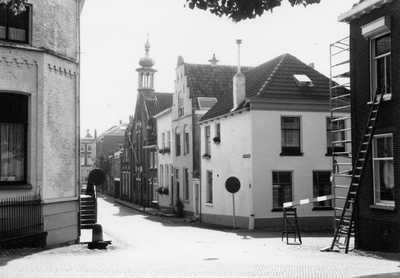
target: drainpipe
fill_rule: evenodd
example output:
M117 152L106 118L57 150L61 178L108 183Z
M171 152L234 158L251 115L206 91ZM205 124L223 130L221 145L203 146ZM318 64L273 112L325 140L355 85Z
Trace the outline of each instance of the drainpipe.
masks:
M75 136L76 140L76 158L77 156L76 163L76 171L77 189L78 201L80 205L80 196L81 186L79 178L80 174L80 154L79 156L80 148L80 59L80 51L81 53L80 44L80 15L81 11L80 6L80 0L76 0L76 8L77 40L77 71L75 79L75 92L76 108L75 106L76 112L75 114L76 132ZM81 236L80 217L80 207L78 210L78 235Z

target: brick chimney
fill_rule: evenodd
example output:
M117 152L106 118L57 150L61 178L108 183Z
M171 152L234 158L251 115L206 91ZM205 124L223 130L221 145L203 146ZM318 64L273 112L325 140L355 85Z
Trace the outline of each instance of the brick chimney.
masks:
M245 77L243 73L241 73L240 62L240 45L242 41L242 40L238 39L236 41L238 45L238 72L234 75L233 80L233 107L231 111L234 111L245 99Z

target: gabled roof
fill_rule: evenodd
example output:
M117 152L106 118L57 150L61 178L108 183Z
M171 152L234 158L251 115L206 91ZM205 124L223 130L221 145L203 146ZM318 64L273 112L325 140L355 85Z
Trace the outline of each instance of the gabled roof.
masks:
M232 88L232 80L237 71L237 66L217 65L213 66L209 64L191 64L185 63L185 73L184 73L187 77L187 85L190 89L190 94L189 98L195 98L195 106L197 110L199 108L198 103L197 97L215 97L217 98L221 96L227 88ZM246 71L252 67L242 67L242 71Z
M320 73L311 67L302 62L295 57L289 54L283 54L265 63L244 72L246 85L246 98L250 98L254 97L261 98L269 98L287 100L312 100L325 101L329 102L330 92L330 85L329 78ZM217 103L202 117L201 121L213 118L230 112L233 107L233 102L232 89L228 88L223 96L219 98ZM300 86L295 80L294 75L306 75L312 82L312 86ZM241 103L237 109L241 109L244 103Z
M150 118L171 107L173 103L173 94L171 93L159 93L155 92L154 94L155 98L153 99L145 99L145 102L149 118Z

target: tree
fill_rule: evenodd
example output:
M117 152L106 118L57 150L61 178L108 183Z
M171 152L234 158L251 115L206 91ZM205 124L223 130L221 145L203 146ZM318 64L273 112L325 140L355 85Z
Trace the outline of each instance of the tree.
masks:
M109 159L104 153L99 153L94 163L95 167L98 168L102 169L107 175L111 175L110 174L111 167Z
M273 8L280 6L283 0L186 0L187 3L185 5L192 9L196 8L204 10L210 9L209 10L211 13L221 17L224 15L230 17L234 22L238 22L242 20L255 18L256 16L260 16L266 11L271 11L272 13ZM320 3L321 0L288 0L292 6L298 5L302 5L306 6L311 4Z
M0 0L0 4L4 3L5 4L11 9L13 10L15 14L18 14L26 10L24 4L25 3L29 1L27 0Z

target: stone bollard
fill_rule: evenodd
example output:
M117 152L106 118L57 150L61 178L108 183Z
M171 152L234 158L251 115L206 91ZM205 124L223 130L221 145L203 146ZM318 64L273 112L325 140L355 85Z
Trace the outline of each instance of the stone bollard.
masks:
M92 242L99 242L103 241L103 233L102 226L99 224L95 224L93 225L92 234Z
M108 244L111 242L103 241L103 235L102 226L99 224L94 224L92 230L92 242L88 243L88 248L91 249L106 249Z

